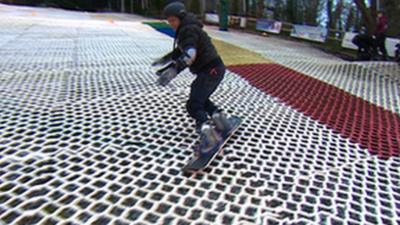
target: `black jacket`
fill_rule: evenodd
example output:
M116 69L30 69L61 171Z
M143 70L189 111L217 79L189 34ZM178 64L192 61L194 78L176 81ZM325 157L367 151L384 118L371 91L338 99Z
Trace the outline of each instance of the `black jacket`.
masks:
M175 51L180 50L178 51L182 52L188 48L192 47L196 48L197 52L196 59L190 67L190 71L195 74L201 72L205 71L214 67L222 63L222 61L210 39L210 38L205 31L202 30L203 26L196 18L194 14L188 13L181 21L180 25L176 32L176 36L174 44Z

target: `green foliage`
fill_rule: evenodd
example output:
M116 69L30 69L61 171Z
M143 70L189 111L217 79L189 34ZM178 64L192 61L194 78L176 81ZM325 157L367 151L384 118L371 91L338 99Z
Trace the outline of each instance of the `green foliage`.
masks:
M107 8L108 4L107 5L108 1L106 0L42 0L41 3L49 6L58 7L66 9L82 10L89 11L96 11L98 10Z
M242 14L242 9L241 11L242 6L241 5L241 1L239 0L231 0L231 11L233 15L238 15Z
M200 14L201 13L200 10L200 2L198 1L192 1L189 3L191 3L189 7L189 11L190 11L196 14Z

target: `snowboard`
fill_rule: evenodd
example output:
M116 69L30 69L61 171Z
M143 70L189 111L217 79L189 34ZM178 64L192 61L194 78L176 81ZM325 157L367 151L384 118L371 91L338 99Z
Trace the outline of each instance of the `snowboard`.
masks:
M238 129L242 121L239 117L234 116L230 118L229 119L233 122L234 126L229 132L225 134L219 133L219 134L222 138L214 147L212 151L215 153L205 156L193 157L187 164L183 169L183 172L194 172L199 170L206 169L218 155L232 136L233 136ZM199 148L199 145L196 145L195 148Z

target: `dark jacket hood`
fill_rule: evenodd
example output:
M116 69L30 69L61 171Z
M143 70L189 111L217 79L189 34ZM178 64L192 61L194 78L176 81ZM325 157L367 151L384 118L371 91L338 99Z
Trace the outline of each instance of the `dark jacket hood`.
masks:
M181 20L181 23L177 31L177 33L184 27L193 25L198 27L203 28L203 24L197 19L195 14L191 13L187 13L185 17Z

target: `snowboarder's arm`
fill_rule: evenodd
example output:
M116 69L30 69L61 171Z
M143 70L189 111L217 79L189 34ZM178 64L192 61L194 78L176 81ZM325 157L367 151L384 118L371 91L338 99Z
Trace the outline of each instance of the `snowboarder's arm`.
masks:
M178 47L181 51L182 53L180 57L176 59L178 70L182 70L187 67L192 65L196 59L197 54L198 52L199 32L198 28L194 27L189 27L182 30L180 35L179 36Z
M176 61L177 68L179 72L183 70L187 67L191 65L192 65L196 58L197 52L196 48L194 47L188 47L187 49L183 50L183 53Z
M176 67L176 63L172 62L171 63L156 72L156 73L159 77L157 81L161 86L165 86L169 84L178 74Z
M179 73L192 64L196 57L196 52L197 52L195 48L190 48L185 51L183 55L176 60L169 63L168 65L161 69L156 72L156 73L159 77L158 79L158 83L163 86L165 86L169 84Z
M165 86L172 80L182 71L189 66L193 64L196 59L197 51L196 47L198 38L196 30L191 29L187 29L183 31L182 35L179 40L178 47L172 52L170 64L156 72L159 77L158 81L161 85Z
M164 65L173 60L175 60L180 57L182 53L181 52L179 48L175 48L174 50L168 53L160 58L156 59L152 64L152 66L160 66Z
M200 36L201 29L195 26L189 26L191 27L186 27L181 30L179 37L178 45L182 51L191 48L198 48Z

